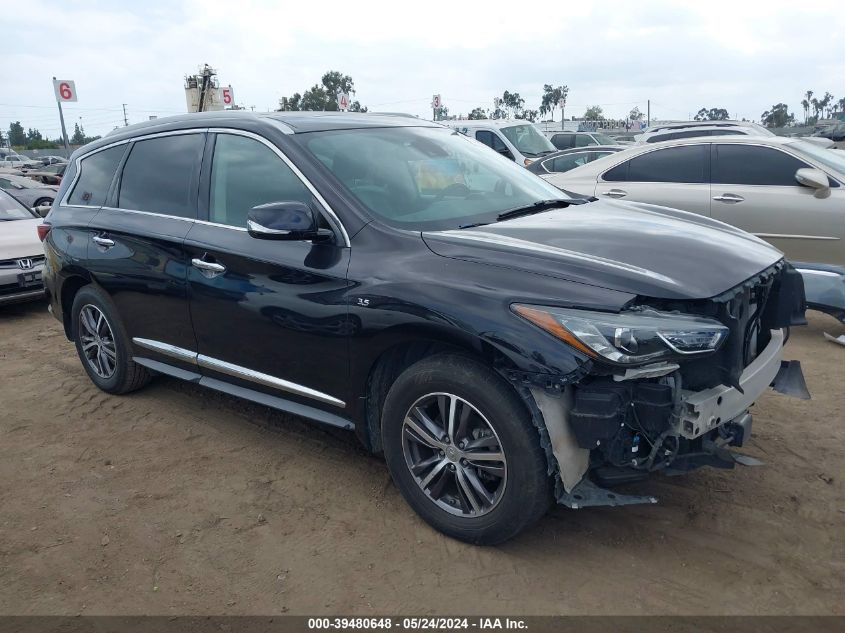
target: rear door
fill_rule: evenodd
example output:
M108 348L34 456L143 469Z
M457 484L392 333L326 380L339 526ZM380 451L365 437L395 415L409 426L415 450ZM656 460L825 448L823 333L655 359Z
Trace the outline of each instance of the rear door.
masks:
M759 145L725 143L712 145L712 214L714 218L755 234L770 242L794 261L837 264L845 264L845 190L832 179L830 194L822 198L814 197L815 190L798 184L794 176L798 169L814 167L795 156L777 148Z
M260 137L234 131L218 133L213 141L213 161L203 169L202 201L203 219L192 228L185 242L193 265L189 269L192 317L202 371L209 376L334 412L345 407L348 388L348 338L350 325L345 295L350 251L341 232L323 216L324 227L335 230L335 240L323 242L253 239L246 230L247 214L252 207L272 202L297 201L308 204L319 213L325 210L317 196L280 150Z
M140 139L131 143L109 201L93 219L89 228L94 231L89 251L89 268L99 284L107 291L116 305L129 336L150 355L159 355L171 363L181 356L171 348L193 352L196 346L190 319L187 297L187 269L189 262L184 246L184 239L196 218L196 202L200 168L205 140L204 132L188 131Z
M705 215L710 215L709 152L709 144L693 144L657 149L640 154L604 172L599 178L595 192L596 197L651 203Z

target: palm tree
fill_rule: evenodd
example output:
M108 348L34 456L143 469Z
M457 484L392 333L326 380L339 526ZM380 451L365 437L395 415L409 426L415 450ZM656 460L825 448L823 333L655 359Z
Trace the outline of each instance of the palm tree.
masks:
M845 112L845 97L839 99L838 103L838 107L839 111Z
M809 116L809 109L810 105L809 101L805 98L801 102L805 115L805 125L807 124Z

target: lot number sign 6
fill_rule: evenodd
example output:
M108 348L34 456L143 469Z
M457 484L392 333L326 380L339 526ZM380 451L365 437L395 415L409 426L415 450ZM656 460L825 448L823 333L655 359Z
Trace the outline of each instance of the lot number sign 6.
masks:
M55 94L58 102L77 102L77 95L74 81L70 80L53 80Z

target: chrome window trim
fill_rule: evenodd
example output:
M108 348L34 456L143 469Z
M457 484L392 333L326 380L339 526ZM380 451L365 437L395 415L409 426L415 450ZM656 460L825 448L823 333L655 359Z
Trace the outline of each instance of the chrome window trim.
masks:
M304 175L294 163L277 147L267 139L255 133L243 130L221 127L208 128L209 133L224 134L231 134L253 139L265 145L279 157L293 172L325 209L336 229L341 235L344 247L348 247L351 245L349 236L342 222L329 204L309 180Z
M689 139L690 143L681 143L666 147L652 147L644 150L635 155L623 159L601 172L597 177L597 183L618 183L622 182L634 184L675 184L698 185L708 185L712 184L708 182L695 182L691 183L687 182L643 181L608 181L604 180L604 174L624 163L656 151L673 149L678 147L701 146L709 146L713 144L707 141L703 142L699 137L693 139ZM619 152L615 152L616 155L625 154L625 149Z
M341 408L347 407L345 402L328 394L310 388L272 375L266 374L182 348L155 340L138 337L133 337L133 343L143 348L157 352L169 357L203 368L211 369L231 376L312 399Z
M845 185L839 178L831 175L827 168L821 167L810 157L800 156L791 151L788 144L773 144L761 143L750 134L738 134L735 141L725 141L721 139L717 141L702 141L705 137L698 137L686 139L679 139L687 142L669 146L656 148L649 148L618 162L604 170L596 176L596 183L628 182L632 184L655 184L655 181L604 181L604 174L623 163L634 159L653 151L665 150L677 147L695 145L716 145L720 144L750 146L766 148L782 152L795 159L811 165L816 169L825 173L829 179L835 181L841 186ZM735 185L713 182L711 172L710 183L674 183L657 182L656 184L703 184L729 186L758 187L789 187L793 185ZM622 150L613 154L623 154L627 150ZM747 141L741 136L751 139ZM797 182L796 186L800 186Z
M59 206L74 208L93 209L99 209L106 208L124 211L127 209L119 209L111 207L88 205L72 205L67 203L68 198L75 187L81 174L81 161L102 151L115 147L137 141L160 137L196 133L207 133L209 128L187 128L185 129L145 134L130 138L120 140L97 148L77 157L74 162L76 169L74 177L70 185L62 198Z

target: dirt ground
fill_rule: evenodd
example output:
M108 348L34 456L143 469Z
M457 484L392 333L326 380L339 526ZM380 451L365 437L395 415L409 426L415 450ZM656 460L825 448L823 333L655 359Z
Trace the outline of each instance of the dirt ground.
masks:
M631 490L659 495L659 505L572 511L556 507L538 526L503 546L483 549L453 541L428 528L402 501L381 461L365 454L344 431L331 431L264 408L164 377L131 396L113 397L98 391L88 380L70 343L42 304L0 308L0 613L5 614L431 614L845 614L845 450L845 349L822 339L822 332L845 333L835 320L812 312L809 327L795 329L786 356L801 360L813 400L801 401L768 392L755 407L754 438L747 451L768 465L727 471L701 470L683 478L658 477Z

